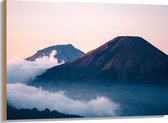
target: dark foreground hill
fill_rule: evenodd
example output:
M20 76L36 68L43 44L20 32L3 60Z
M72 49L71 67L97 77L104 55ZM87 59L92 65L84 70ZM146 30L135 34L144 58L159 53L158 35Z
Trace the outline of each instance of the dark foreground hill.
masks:
M59 118L82 118L81 116L75 115L65 114L55 111L51 111L48 109L46 109L42 111L37 110L36 108L30 109L19 109L19 110L12 106L8 104L7 107L7 120L11 120L24 119L24 120L29 119L44 119Z

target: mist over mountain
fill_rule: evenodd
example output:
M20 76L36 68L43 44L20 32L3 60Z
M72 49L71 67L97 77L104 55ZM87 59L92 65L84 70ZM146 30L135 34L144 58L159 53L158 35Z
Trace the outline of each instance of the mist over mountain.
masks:
M66 62L68 62L76 59L85 53L77 49L70 44L67 45L57 45L45 48L41 50L37 51L37 53L32 56L25 59L13 59L13 60L8 62L7 65L7 82L10 83L15 83L19 82L24 83L28 83L28 82L33 80L37 75L40 75L46 71L46 69L48 69L52 67L57 66ZM18 70L17 71L17 72L14 71Z
M64 62L68 62L74 60L84 54L84 53L70 44L66 44L68 45L58 45L52 46L39 50L33 55L29 57L26 58L27 61L34 61L39 58L46 56L49 57L52 51L56 51L55 52L54 58L58 60L58 63Z
M144 39L140 37L122 36L113 39L98 48L87 53L76 60L65 64L48 69L45 73L37 77L32 83L44 82L46 81L53 85L57 85L61 81L70 81L71 85L75 81L87 81L94 80L107 81L111 83L118 82L118 83L135 82L145 83L146 82L150 82L154 84L158 84L161 82L168 83L168 56L164 53L152 45ZM100 83L103 84L105 83Z
M74 99L67 96L65 91L60 91L62 90L52 92L41 88L38 88L19 83L9 83L11 84L7 84L7 101L18 109L31 109L36 108L40 111L42 111L48 108L51 111L55 110L62 113L67 114L73 114L86 117L96 117L111 116L116 115L116 114L120 108L120 105L112 100L106 97L102 96L98 96L94 98L92 98L88 100L83 98L84 99Z
M7 82L10 83L26 83L32 80L37 76L40 75L45 72L45 70L49 69L50 68L64 63L64 61L63 61L59 63L58 64L58 60L54 58L56 51L52 51L49 55L50 56L45 56L38 58L35 59L35 61L28 61L24 59L14 59L8 62L7 65ZM17 69L17 73L16 71Z

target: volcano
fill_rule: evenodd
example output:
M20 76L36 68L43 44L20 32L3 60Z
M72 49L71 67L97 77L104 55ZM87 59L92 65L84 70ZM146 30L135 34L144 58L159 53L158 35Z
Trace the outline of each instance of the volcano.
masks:
M160 50L155 47L143 38L134 36L119 36L101 46L96 49L89 52L83 55L77 59L73 61L65 63L65 64L48 69L45 73L37 77L32 83L41 83L45 82L57 85L58 82L68 81L69 83L85 81L95 80L112 83L124 83L133 82L158 84L161 83L168 83L168 56Z
M67 44L65 45L55 45L39 50L33 55L31 56L26 58L25 60L30 61L35 61L37 59L41 58L45 56L45 57L49 57L52 52L55 51L54 58L57 59L58 63L66 62L71 61L76 59L85 53L83 53L83 52L76 48L71 44Z

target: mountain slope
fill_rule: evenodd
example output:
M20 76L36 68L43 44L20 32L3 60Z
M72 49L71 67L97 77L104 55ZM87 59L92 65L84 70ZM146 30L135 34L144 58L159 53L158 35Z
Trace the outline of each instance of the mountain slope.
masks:
M98 48L87 53L76 60L65 64L48 69L45 73L35 79L32 83L40 83L44 82L55 84L61 81L85 81L96 80L114 82L126 82L124 81L133 82L151 82L155 83L164 82L168 83L168 56L164 53L149 43L141 37L121 36L113 39Z
M84 54L83 52L78 49L77 49L73 46L70 44L66 44L68 45L57 45L48 47L38 51L33 55L25 59L29 61L34 61L38 58L45 57L43 56L47 56L49 57L52 52L52 51L56 51L55 55L54 56L58 61L58 63L64 62L68 62L74 60Z

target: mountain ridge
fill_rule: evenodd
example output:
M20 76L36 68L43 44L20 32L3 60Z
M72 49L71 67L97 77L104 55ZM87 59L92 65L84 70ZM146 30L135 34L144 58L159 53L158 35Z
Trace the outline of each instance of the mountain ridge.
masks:
M83 118L83 117L78 115L68 114L61 113L57 111L53 110L54 111L50 111L47 107L45 110L40 111L36 108L30 109L17 109L13 106L9 104L7 104L7 120L11 120L22 119L26 120L27 119L43 119L58 118Z

